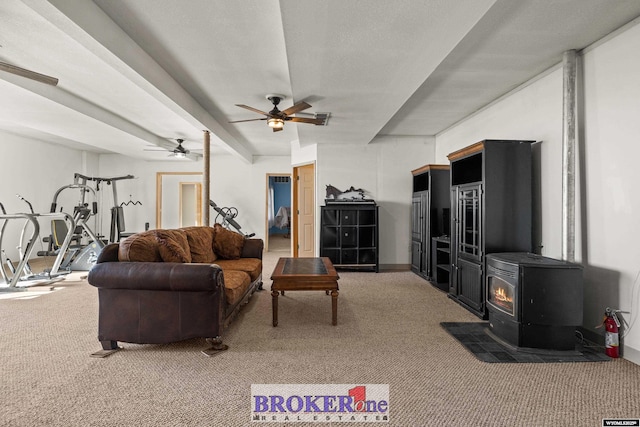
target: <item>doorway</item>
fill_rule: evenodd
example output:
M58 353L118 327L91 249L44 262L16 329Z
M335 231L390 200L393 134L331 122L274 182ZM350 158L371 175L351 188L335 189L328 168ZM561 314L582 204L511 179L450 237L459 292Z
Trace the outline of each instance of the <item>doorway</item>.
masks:
M199 182L180 182L179 211L179 219L180 227L197 226L202 226L202 184Z
M265 250L271 252L280 252L284 256L289 256L291 252L291 174L267 174L266 202L266 229Z
M180 228L183 220L183 215L191 222L201 222L202 202L201 182L202 176L202 172L156 172L156 228L164 228L171 229ZM183 210L183 201L186 209ZM185 215L185 211L191 212ZM193 180L198 178L198 182ZM185 188L181 184L186 184Z

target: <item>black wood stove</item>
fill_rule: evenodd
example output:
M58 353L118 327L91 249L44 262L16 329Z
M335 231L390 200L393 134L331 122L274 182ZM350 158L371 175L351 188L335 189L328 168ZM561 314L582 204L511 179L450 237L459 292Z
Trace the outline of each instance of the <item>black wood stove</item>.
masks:
M575 350L575 329L583 323L583 283L582 266L529 253L497 253L487 255L486 259L487 271L486 282L488 318L491 330L494 335L511 345L518 347L555 350Z

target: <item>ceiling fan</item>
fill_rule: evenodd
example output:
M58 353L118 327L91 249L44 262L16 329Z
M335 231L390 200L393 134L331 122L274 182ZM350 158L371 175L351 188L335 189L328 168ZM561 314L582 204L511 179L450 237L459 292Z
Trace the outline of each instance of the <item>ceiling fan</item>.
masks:
M182 139L177 139L178 144L173 150L170 154L170 156L178 158L185 158L186 156L190 151L186 149L181 144L185 141Z
M17 75L37 81L43 83L55 86L58 84L58 79L53 77L42 74L29 70L6 63L0 61L0 70Z
M289 121L301 123L305 123L319 125L324 125L324 119L313 118L293 117L291 115L307 109L311 107L307 102L301 101L282 111L278 110L278 105L285 95L270 94L265 97L273 103L273 108L270 112L265 112L243 104L234 104L237 106L267 116L263 118L232 121L228 123L235 123L252 121L265 120L267 121L268 126L272 128L274 132L282 131L284 126L285 121Z
M176 147L171 150L166 150L169 151L169 155L170 157L181 158L186 158L187 154L191 153L190 152L190 151L182 146L184 139L177 139L175 140L179 143ZM146 149L143 151L160 151L165 150L165 148L161 147L157 147L159 148L151 149Z

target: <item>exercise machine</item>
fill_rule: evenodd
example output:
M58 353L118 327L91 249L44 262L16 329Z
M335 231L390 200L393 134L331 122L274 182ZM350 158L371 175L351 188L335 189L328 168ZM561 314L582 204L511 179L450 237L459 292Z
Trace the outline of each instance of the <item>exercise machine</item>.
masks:
M32 286L50 284L63 279L60 277L53 277L48 274L34 274L29 267L28 263L39 236L40 228L38 218L44 216L49 217L53 216L60 217L73 221L67 214L37 214L33 212L32 205L25 199L19 195L16 196L26 202L29 206L31 213L21 213L7 214L4 206L0 203L0 220L2 220L2 226L0 229L0 252L1 256L0 269L0 276L2 276L2 282L0 282L0 292L15 291L20 291ZM7 257L3 247L3 241L7 224L12 220L20 220L24 221L21 233L18 247L19 255L19 260L17 266ZM23 246L28 227L31 226L31 233L27 241L26 246Z
M62 187L56 191L50 210L50 214L55 214L58 207L58 198L62 192L68 189L80 189L81 197L78 205L74 207L71 221L67 220L53 219L51 223L52 232L47 241L53 251L42 252L37 254L43 256L56 256L53 266L49 271L50 275L58 274L59 270L76 271L89 271L96 262L101 251L107 245L93 231L87 223L90 218L98 212L95 190L85 184L70 184ZM86 202L86 193L92 193L94 198L91 210ZM81 241L86 234L89 242L84 246Z
M110 210L111 215L111 219L109 239L109 243L117 242L121 239L135 233L126 233L123 205L126 203L118 204L117 182L123 180L127 180L136 178L132 175L128 175L108 178L100 177L91 177L77 173L74 173L74 183L80 185L87 185L87 181L95 182L96 191L100 191L100 187L103 182L112 187L113 205ZM131 204L142 204L139 202L135 202Z
M211 200L208 201L210 205L217 213L214 221L221 224L225 228L229 229L232 227L237 230L237 232L245 236L245 238L249 238L253 237L256 233L245 234L241 231L241 227L235 219L238 215L238 210L234 207L219 207L216 203Z

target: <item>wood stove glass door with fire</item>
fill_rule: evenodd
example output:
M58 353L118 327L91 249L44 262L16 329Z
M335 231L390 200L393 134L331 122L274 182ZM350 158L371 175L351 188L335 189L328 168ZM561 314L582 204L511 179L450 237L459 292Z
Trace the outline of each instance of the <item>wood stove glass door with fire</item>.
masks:
M497 276L493 275L490 268L487 277L487 303L499 310L511 316L515 316L515 307L514 303L515 299L515 284L510 283Z

